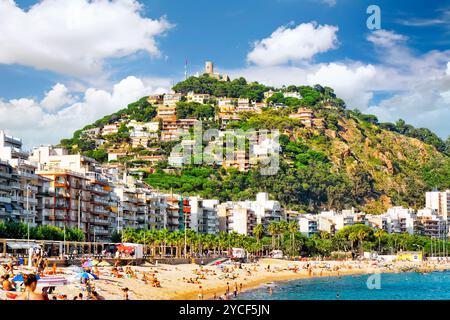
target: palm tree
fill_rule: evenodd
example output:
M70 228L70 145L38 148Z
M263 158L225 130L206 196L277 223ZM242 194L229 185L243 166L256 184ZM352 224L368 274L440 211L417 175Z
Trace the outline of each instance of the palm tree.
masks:
M275 248L275 237L278 233L279 227L278 228L278 223L274 221L273 221L271 222L270 222L267 229L269 233L272 237L272 249Z
M363 240L368 236L368 232L366 230L362 229L361 229L357 231L357 234L356 234L359 241L360 252L361 251L363 250Z
M167 238L169 234L169 232L166 228L159 230L159 240L161 247L160 253L161 255L165 255L166 254Z
M264 233L264 226L261 224L259 224L255 226L253 230L253 234L255 237L257 241L257 244L259 247L261 239Z
M278 229L277 235L278 241L278 248L280 248L280 245L281 237L284 233L288 231L288 226L289 228L288 222L283 220L278 223L279 228Z
M291 240L291 253L294 254L294 250L295 234L298 230L298 225L297 221L291 221L288 226L288 231L290 232Z
M374 235L378 240L378 244L379 244L378 248L378 252L381 253L381 239L385 234L386 232L382 229L378 229L374 234Z
M357 233L355 232L351 232L348 236L348 240L350 241L351 245L351 250L353 253L354 247L354 243L358 238Z

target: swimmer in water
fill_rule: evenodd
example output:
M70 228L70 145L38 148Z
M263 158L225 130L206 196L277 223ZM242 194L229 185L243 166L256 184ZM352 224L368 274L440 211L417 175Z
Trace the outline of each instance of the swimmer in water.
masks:
M269 287L268 290L269 295L272 295L273 291L271 287Z
M340 295L338 292L336 295L336 299L339 300L340 299Z

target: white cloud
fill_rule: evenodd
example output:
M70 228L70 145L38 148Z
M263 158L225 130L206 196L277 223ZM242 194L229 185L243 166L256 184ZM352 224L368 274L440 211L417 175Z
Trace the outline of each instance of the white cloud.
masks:
M359 108L362 106L367 106L369 102L373 97L373 93L367 89L375 79L377 71L373 65L356 65L331 63L329 64L324 64L315 72L308 74L307 79L307 83L310 85L319 84L333 88L350 106Z
M70 75L83 76L97 74L101 71L106 59L126 57L139 51L143 51L157 58L160 54L155 38L165 33L172 26L165 17L153 20L142 16L141 12L142 6L136 0L42 0L26 11L17 6L13 1L0 0L0 63L7 64L19 64Z
M0 100L0 128L5 130L9 133L22 138L27 148L41 144L53 144L65 137L71 137L74 131L108 114L115 112L142 97L161 90L167 91L169 88L164 88L160 85L171 81L158 78L154 85L151 78L141 79L131 76L115 84L109 91L93 88L89 88L85 91L83 96L77 99L73 97L70 104L63 98L70 96L70 92L64 90L65 86L61 84L55 85L41 102L26 98L16 99L5 101ZM48 99L50 92L65 92L65 95L58 95L63 99L54 98ZM55 107L49 109L49 105Z
M382 30L376 30L370 33L367 38L368 40L378 46L390 48L398 44L407 40L408 38L405 36L395 33L396 32L380 29Z
M420 55L407 45L407 37L392 31L381 30L369 33L366 39L374 44L375 54L379 61L369 64L358 61L343 60L326 63L319 63L305 62L300 65L290 65L286 63L275 66L271 65L251 66L242 69L226 70L232 77L243 76L252 81L258 81L265 84L278 87L291 84L302 85L310 85L319 84L332 87L338 96L345 100L349 108L358 108L362 111L376 114L381 121L394 121L400 118L416 126L420 126L429 128L445 139L450 133L448 123L450 111L450 50L444 51L433 50ZM379 98L387 95L389 98Z
M338 28L334 26L324 25L318 25L314 22L300 24L293 28L282 26L273 32L270 37L255 42L253 50L247 56L248 61L261 66L270 66L284 64L290 62L298 62L310 60L315 55L337 47L337 34Z
M65 85L58 83L49 91L45 95L45 96L40 103L41 105L46 111L51 112L56 111L61 108L75 101L74 97L70 95L69 91Z
M337 3L337 1L335 0L322 0L322 3L329 5L330 7L334 7Z

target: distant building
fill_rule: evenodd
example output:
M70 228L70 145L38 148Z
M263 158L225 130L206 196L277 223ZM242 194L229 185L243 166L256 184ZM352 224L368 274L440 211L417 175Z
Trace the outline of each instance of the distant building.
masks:
M103 135L108 135L118 133L119 128L119 124L117 123L112 123L114 124L106 125L102 128L101 133Z
M218 80L223 81L229 81L230 79L227 74L222 74L214 72L214 65L212 61L206 61L205 64L205 68L204 73Z
M450 217L450 190L445 190L447 191L436 191L426 192L425 196L426 204L426 208L430 208L431 209L436 210L437 214L446 218L446 219Z
M163 103L165 106L169 106L173 107L176 106L177 103L181 101L182 97L182 94L178 93L171 93L169 94L165 94L163 99Z
M191 92L189 92L186 97L188 102L194 102L198 103L203 104L207 103L210 99L212 97L208 94L203 94Z

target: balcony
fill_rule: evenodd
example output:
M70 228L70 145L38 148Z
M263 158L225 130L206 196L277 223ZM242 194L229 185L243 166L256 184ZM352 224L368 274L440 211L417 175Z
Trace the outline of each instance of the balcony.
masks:
M109 205L109 200L107 199L96 196L93 196L92 198L92 202L94 203L106 205Z
M7 172L1 171L0 172L0 177L4 178L8 178L10 179L12 178L12 174Z
M103 225L109 225L110 223L111 222L107 219L103 219L95 218L94 219L90 221L94 223L94 224Z
M11 197L1 196L0 197L0 203L11 203Z
M92 186L89 186L88 190L89 190L95 193L102 194L107 194L110 192L108 191L103 188L99 186L94 185L90 185Z

